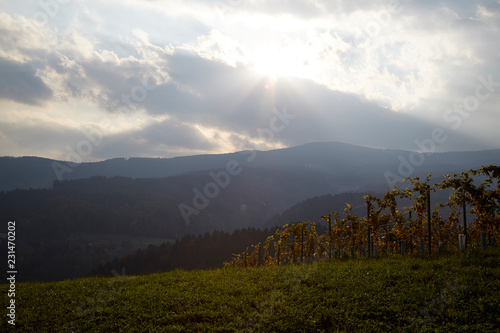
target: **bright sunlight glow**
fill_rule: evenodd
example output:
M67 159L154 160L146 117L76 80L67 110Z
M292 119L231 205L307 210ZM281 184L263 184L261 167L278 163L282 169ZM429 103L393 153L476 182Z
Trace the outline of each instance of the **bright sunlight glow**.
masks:
M277 80L277 77L281 76L286 77L299 77L304 75L307 71L307 61L303 49L295 45L291 45L282 49L278 49L275 47L266 47L256 51L251 55L252 63L254 64L253 69L258 72Z

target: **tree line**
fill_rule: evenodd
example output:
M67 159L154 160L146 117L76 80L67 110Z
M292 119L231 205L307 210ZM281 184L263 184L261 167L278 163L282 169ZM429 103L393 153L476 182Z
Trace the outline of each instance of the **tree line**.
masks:
M237 229L233 233L218 231L197 236L191 235L187 235L178 240L173 243L164 243L160 245L150 245L144 250L140 250L124 256L115 258L111 261L99 264L99 266L91 271L90 275L110 276L118 274L134 275L155 273L168 271L176 269L192 270L197 269L205 269L222 268L225 262L231 260L233 253L242 251L250 244L263 241L270 235L274 233L276 229L266 229L262 230L254 228Z

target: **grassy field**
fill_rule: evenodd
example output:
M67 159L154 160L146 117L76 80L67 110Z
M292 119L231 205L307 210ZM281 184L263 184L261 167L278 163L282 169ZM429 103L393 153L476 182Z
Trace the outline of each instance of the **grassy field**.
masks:
M0 331L41 332L307 332L500 332L500 249L490 249L486 251L423 257L393 257L322 262L310 264L252 268L231 268L202 271L179 271L143 276L121 276L109 278L86 278L53 283L17 283L16 288L16 329L7 323L6 309L8 285L0 284L4 313Z

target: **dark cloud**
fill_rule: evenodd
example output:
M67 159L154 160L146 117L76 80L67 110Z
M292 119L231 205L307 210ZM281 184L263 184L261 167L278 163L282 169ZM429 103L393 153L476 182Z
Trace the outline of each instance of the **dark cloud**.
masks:
M212 151L218 148L216 143L208 141L198 130L188 124L184 124L174 119L169 119L154 123L139 130L133 130L117 134L105 135L101 143L94 147L93 156L104 159L112 157L126 157L137 156L141 157L154 156L160 156L169 157L188 154L191 152L197 153L199 152Z
M132 134L144 139L154 146L162 144L171 148L180 149L178 148L186 149L188 146L195 150L212 150L218 147L207 141L200 132L188 124L184 124L178 121L170 119L166 120L162 121L146 127L138 132Z
M67 153L65 147L68 146L76 148L77 143L87 138L77 129L63 126L59 126L42 119L23 119L23 122L8 122L0 121L0 137L4 136L4 140L0 140L0 151L7 155L18 156L37 156L52 157L64 159Z
M235 67L189 54L176 54L168 57L169 73L174 81L152 91L144 101L147 110L153 113L163 112L177 117L187 124L198 123L205 126L242 134L257 139L263 129L272 127L271 123L276 116L275 112L282 113L285 107L291 118L284 129L273 134L272 140L294 145L316 141L341 141L369 146L415 150L419 149L415 142L431 137L431 132L439 125L424 121L404 113L395 112L368 101L357 95L332 90L308 80L295 78L279 78L277 82L257 75L243 66ZM450 132L448 141L436 149L443 150L455 150L467 143L468 149L477 149L481 144L457 133ZM186 136L179 136L178 143L184 142L185 147L191 146L194 142L188 142ZM179 90L176 86L191 87L198 95ZM165 142L171 142L175 137L162 137Z
M52 92L36 74L36 70L32 65L15 62L2 58L0 58L0 98L9 99L26 104L35 105L39 105L51 98Z
M106 136L101 144L93 150L92 154L96 159L123 156L172 156L191 152L216 151L228 143L221 138L207 138L195 128L196 124L234 134L230 136L231 143L253 149L251 142L261 137L271 142L280 142L290 146L317 141L339 141L381 148L419 150L415 140L426 140L438 125L381 107L357 95L333 90L306 79L280 77L275 81L255 72L240 63L234 67L223 62L203 58L193 52L175 52L159 58L160 63L170 76L166 83L157 83L153 78L161 74L153 71L151 64L143 63L134 58L118 63L96 59L80 63L84 76L76 69L64 68L52 59L53 66L67 77L67 86L73 97L96 94L96 87L105 87L107 95L99 102L107 106L110 112L125 111L132 113L139 109L143 109L152 116L168 116L164 121L154 123L142 129ZM480 143L449 130L449 140L436 148L440 150L477 149L481 147ZM288 113L291 117L280 131L269 133L278 114ZM144 94L134 101L132 92L141 90ZM144 78L148 77L152 79L144 86ZM128 96L126 101L122 100L123 96Z
M369 1L285 0L268 2L247 0L227 2L224 14L242 19L241 26L222 16L215 24L230 24L224 29L210 26L210 13L187 13L177 16L158 10L142 7L138 1L133 7L121 6L113 15L124 20L105 20L115 4L89 5L89 11L61 9L60 20L68 15L62 26L51 20L46 30L53 26L54 38L47 38L47 44L17 43L4 53L11 59L24 59L24 64L0 58L0 97L28 104L41 104L55 95L58 108L69 101L84 113L87 108L107 116L125 113L124 128L120 134L107 134L101 143L92 150L92 159L122 156L170 156L202 152L217 152L239 146L262 149L265 145L253 147L260 139L291 146L316 141L339 141L381 148L419 150L416 142L430 138L434 129L443 127L449 138L436 149L441 151L488 148L498 135L494 122L499 89L495 84L491 99L482 102L479 110L465 119L461 128L454 130L441 118L448 108L474 94L480 78L492 75L495 82L500 82L499 54L494 44L498 36L499 3L489 1ZM256 46L266 32L283 45L294 38L310 43L298 43L316 52L307 56L312 80L280 77L275 81L252 70L249 45ZM83 134L64 130L64 124L37 123L41 116L28 123L13 118L2 124L1 133L21 145L35 149L63 141L80 142ZM281 22L303 24L319 18L310 28L298 33L293 26L273 27L272 16L292 15ZM371 36L365 48L355 47L357 31L365 31L372 22L378 22L379 30ZM14 27L13 20L5 20L3 32L17 31L28 41L38 39ZM210 8L216 16L217 12L212 3L195 0L196 8ZM269 15L263 22L246 22L248 16L258 18L256 14ZM381 10L389 10L391 17L388 23L379 15ZM148 126L141 129L129 123L133 118ZM73 121L95 121L75 113ZM394 105L400 113L379 105ZM87 33L75 33L81 27L88 27ZM69 20L76 13L78 25ZM274 125L285 125L270 132ZM291 116L283 121L283 112ZM207 135L198 126L208 129ZM472 135L479 129L482 135Z

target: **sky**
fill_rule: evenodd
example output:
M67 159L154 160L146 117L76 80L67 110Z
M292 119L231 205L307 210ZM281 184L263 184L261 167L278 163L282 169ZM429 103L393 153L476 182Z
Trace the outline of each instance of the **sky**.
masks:
M500 1L414 0L385 1L295 0L193 0L187 1L133 0L30 0L14 1L0 0L0 156L38 156L68 161L96 161L119 157L165 157L232 152L249 149L267 150L320 141L337 141L377 148L433 152L496 149L500 146Z

